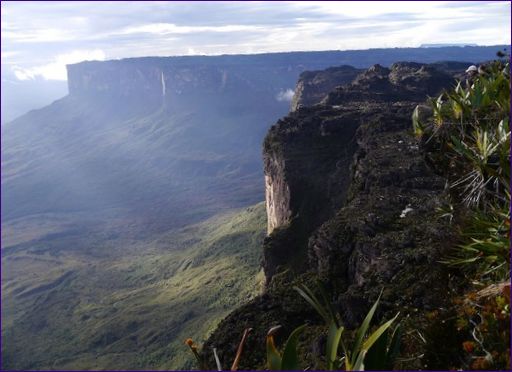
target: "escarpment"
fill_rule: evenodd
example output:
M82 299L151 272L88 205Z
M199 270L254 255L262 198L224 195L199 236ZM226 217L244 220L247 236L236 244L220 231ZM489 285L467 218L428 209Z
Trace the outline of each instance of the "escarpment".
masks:
M265 175L268 230L269 236L264 245L263 267L268 281L277 271L286 267L302 271L305 264L305 251L307 239L310 233L337 210L343 203L350 179L349 166L356 148L355 135L359 122L345 113L340 113L328 106L320 109L302 109L289 115L270 129L264 141L264 171Z
M368 185L383 172L385 163L391 170L387 176L392 182L405 166L412 176L418 171L410 164L402 164L394 156L405 153L408 148L392 150L393 146L384 143L381 147L389 150L380 152L381 163L373 161L367 167L366 179L361 181L360 163L352 160L356 153L356 159L361 159L369 147L365 145L382 139L384 133L407 131L410 126L410 115L415 105L424 100L427 95L433 95L453 81L453 76L430 66L414 63L395 63L389 69L376 65L361 73L349 84L343 85L330 92L319 105L301 108L291 113L270 129L265 139L263 151L269 237L265 240L263 264L268 282L280 267L302 271L306 261L306 248L311 232L334 215L344 203L350 188L355 196L361 193L353 189L358 181ZM338 78L339 69L325 70L323 80L327 79L330 70ZM413 140L396 137L396 141L411 144ZM316 250L310 250L309 256L314 258ZM366 127L371 128L364 133Z
M255 329L245 348L252 352L242 360L240 369L264 368L264 337L267 330L277 324L283 325L284 340L294 327L304 323L321 324L316 316L292 289L293 284L319 279L325 284L345 326L352 329L360 323L370 305L382 291L380 316L396 314L398 308L407 319L421 329L425 314L444 305L453 292L447 268L439 263L446 249L453 243L452 228L439 218L437 211L449 202L444 180L425 162L425 156L412 134L411 115L414 107L454 83L454 73L461 73L463 64L445 64L427 65L403 62L394 64L388 68L376 65L358 75L350 82L327 92L321 102L308 107L300 106L272 127L265 138L263 152L269 236L264 241L262 262L268 288L264 294L231 314L219 326L205 345L205 358L211 358L209 348L215 346L225 364L235 354L236 340L248 326ZM317 347L303 352L305 362L313 369L323 367L311 364L319 358ZM310 328L305 348L318 344L320 335ZM422 368L420 359L415 359L406 368ZM415 345L412 352L421 353L422 346Z

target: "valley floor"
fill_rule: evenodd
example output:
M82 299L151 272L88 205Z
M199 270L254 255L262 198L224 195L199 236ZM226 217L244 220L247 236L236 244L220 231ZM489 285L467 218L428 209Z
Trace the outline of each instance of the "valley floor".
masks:
M3 369L184 369L193 367L193 360L182 341L189 337L201 342L211 333L217 323L233 309L255 296L260 290L262 275L258 273L262 240L265 234L266 218L264 205L261 203L249 208L219 214L195 225L157 234L134 233L138 227L134 222L112 220L116 228L85 220L78 215L74 224L72 217L59 215L21 219L2 225L2 307Z

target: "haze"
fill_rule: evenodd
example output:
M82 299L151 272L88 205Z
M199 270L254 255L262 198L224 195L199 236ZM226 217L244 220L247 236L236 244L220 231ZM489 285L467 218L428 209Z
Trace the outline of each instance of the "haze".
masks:
M466 75L466 69L510 51L510 2L118 2L2 2L1 228L2 370L191 370L195 362L182 340L190 338L202 345L213 333L227 335L229 342L216 342L224 366L232 359L226 345L239 338L241 321L224 333L218 322L254 301L260 301L263 288L275 278L287 278L318 266L337 270L331 282L354 285L369 272L373 275L367 283L396 283L385 302L406 301L397 311L430 307L432 283L445 283L435 274L440 265L433 240L446 241L437 207L448 205L446 182L431 171L411 132L413 109ZM256 359L268 328L278 323L288 327L311 316L311 309L286 315L300 300L282 306L263 298L262 305L251 306L244 324L255 328L247 349ZM346 301L352 323L367 311L357 296ZM377 298L380 285L372 285L363 302ZM244 358L239 370L254 370L258 365ZM404 276L392 270L404 267ZM294 294L292 288L276 292ZM440 291L439 299L452 296ZM310 267L309 258L319 261Z
M66 94L66 76L65 65L86 60L104 60L130 57L238 53L254 53L305 50L340 50L385 47L414 47L432 43L493 45L510 43L510 3L505 1L471 2L364 2L128 2L121 4L117 2L2 2L1 25L2 87L10 94L2 96L2 124L13 119L28 110L48 103Z

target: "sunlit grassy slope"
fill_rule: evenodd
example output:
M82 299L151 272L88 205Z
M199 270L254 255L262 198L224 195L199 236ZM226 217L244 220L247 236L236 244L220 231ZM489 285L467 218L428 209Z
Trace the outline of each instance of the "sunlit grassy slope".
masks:
M182 341L189 336L200 343L222 318L238 305L248 300L259 291L260 282L258 273L261 242L265 233L266 219L263 203L253 207L218 215L201 223L154 236L149 240L124 239L120 236L91 232L87 241L79 240L83 246L62 249L61 244L74 244L72 239L66 240L66 232L61 232L30 242L4 247L2 262L2 298L3 368L30 369L174 369L194 367L193 360ZM125 253L112 254L108 247L125 244ZM102 248L108 253L100 254ZM241 335L232 335L236 339Z

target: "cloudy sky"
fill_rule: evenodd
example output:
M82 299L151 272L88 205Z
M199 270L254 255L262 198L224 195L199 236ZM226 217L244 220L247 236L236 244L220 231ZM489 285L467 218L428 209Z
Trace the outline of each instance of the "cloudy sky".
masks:
M65 65L83 60L98 60L142 56L156 56L237 53L253 53L304 50L362 49L380 47L415 47L425 43L467 43L483 45L510 44L510 1L434 2L187 2L8 2L1 2L1 41L2 75L8 74L20 80L39 78L50 80L66 80Z

